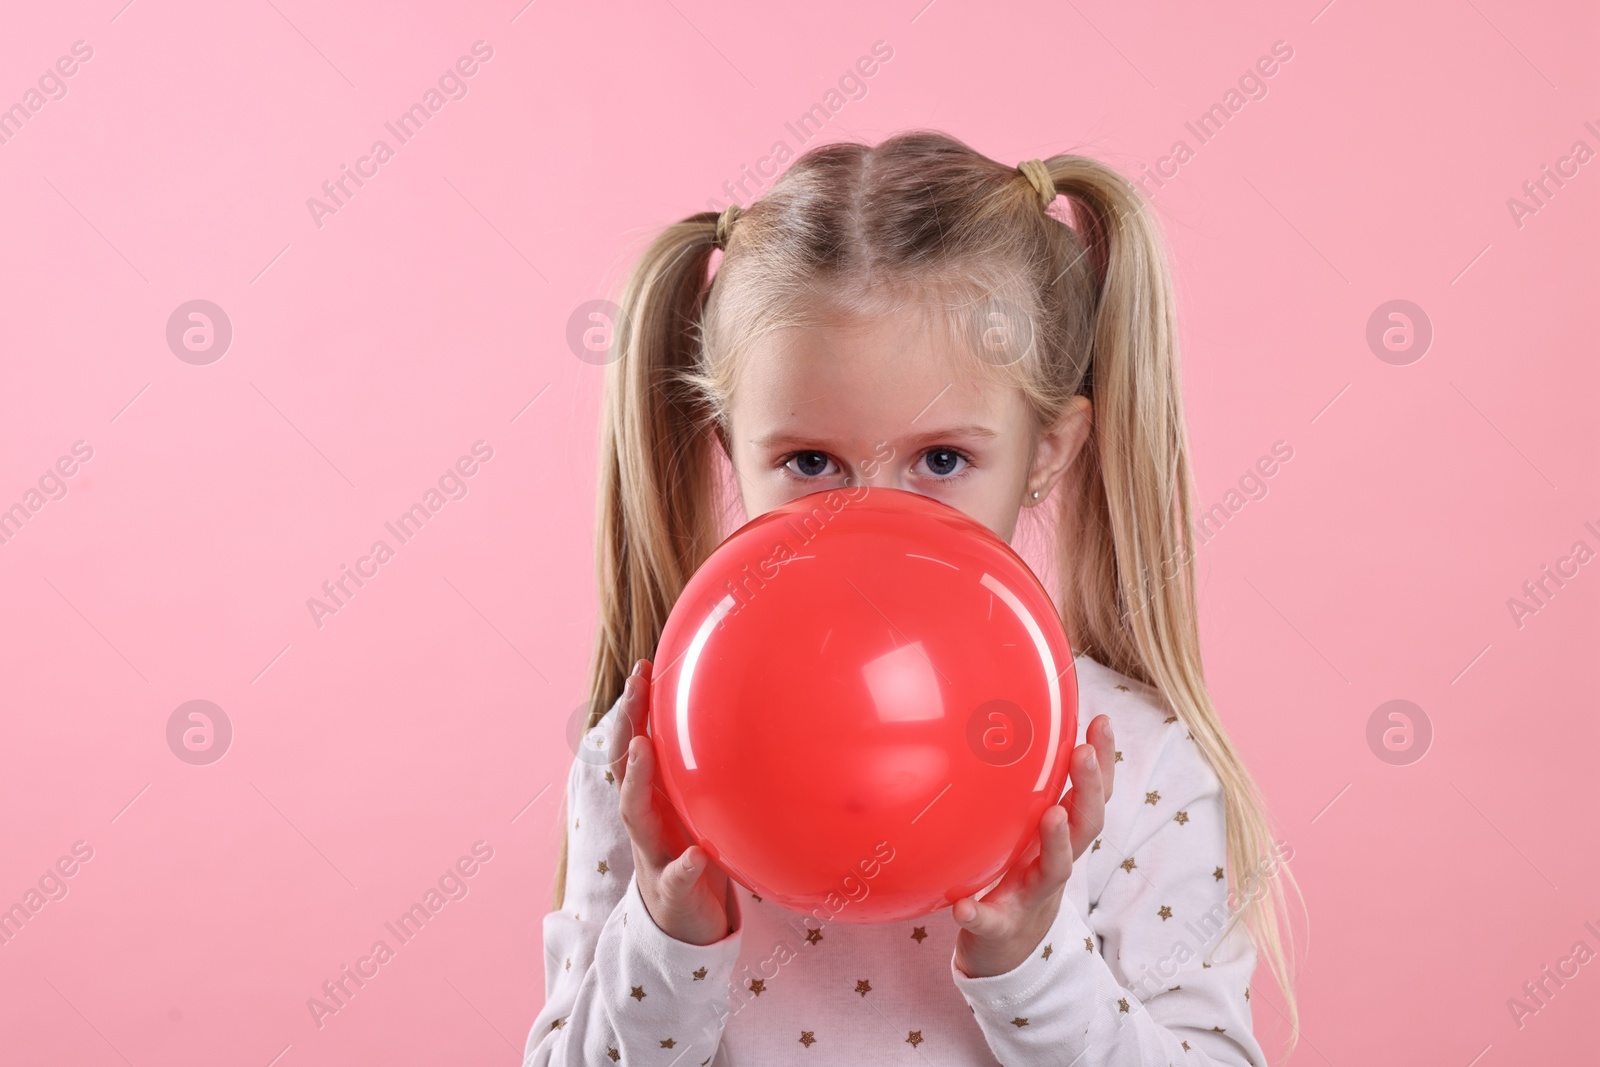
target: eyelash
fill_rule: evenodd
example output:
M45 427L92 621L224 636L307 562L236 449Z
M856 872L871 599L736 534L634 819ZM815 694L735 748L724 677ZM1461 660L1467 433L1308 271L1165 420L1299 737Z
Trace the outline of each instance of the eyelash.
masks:
M964 450L950 446L932 446L919 453L919 459L935 452L949 452L961 458L965 464L958 473L944 476L934 475L927 476L933 481L944 484L957 482L965 478L976 467L972 456ZM785 477L804 483L814 482L833 475L801 475L791 470L788 463L801 454L819 454L834 459L822 450L803 449L791 452L782 457L779 462L779 469Z

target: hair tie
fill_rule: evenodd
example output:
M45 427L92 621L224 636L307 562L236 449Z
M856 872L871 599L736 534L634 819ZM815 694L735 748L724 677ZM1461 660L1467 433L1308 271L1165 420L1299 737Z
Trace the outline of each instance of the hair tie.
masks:
M1058 194L1052 177L1046 164L1040 160L1024 160L1017 168L1026 177L1039 194L1042 208L1048 209Z
M732 226L741 215L741 209L736 202L731 202L720 214L716 223L715 238L715 246L720 249L726 249Z

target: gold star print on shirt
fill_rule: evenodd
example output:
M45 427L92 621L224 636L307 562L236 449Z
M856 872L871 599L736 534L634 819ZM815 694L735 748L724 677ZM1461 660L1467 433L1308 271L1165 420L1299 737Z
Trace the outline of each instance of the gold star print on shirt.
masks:
M632 874L630 843L615 800L621 769L606 786L606 766L577 761L568 786L566 823L575 853L566 875L566 904L547 925L548 1001L531 1029L530 1043L548 1050L585 1045L595 1064L692 1067L717 1061L699 1027L707 1005L745 1002L766 1002L725 1018L726 1034L755 1061L822 1060L838 1055L860 1064L895 1058L927 1061L1029 1063L1028 1049L1065 1049L1069 1061L1104 1019L1139 1016L1141 1034L1160 1023L1146 1011L1144 992L1107 981L1119 967L1132 973L1167 950L1178 928L1224 901L1233 879L1216 837L1224 824L1224 799L1194 743L1173 744L1171 727L1192 728L1176 708L1163 707L1152 689L1127 678L1110 677L1080 656L1081 718L1108 710L1118 734L1111 754L1119 780L1103 825L1085 847L1095 889L1061 907L1064 918L1038 939L1021 968L1037 995L1008 1003L994 983L950 976L947 951L956 927L915 919L868 937L869 930L767 908L761 893L730 883L731 904L744 903L745 937L698 945L680 943L634 912L641 904ZM1147 987L1212 1004L1216 1036L1237 1043L1239 1064L1264 1062L1248 1030L1254 993L1251 970L1198 956L1171 985ZM1111 1029L1099 1051L1114 1055L1137 1047L1134 1026ZM757 967L782 961L782 993ZM1194 1063L1201 1049L1191 1041L1174 1063ZM883 1051L902 1042L912 1051L892 1057ZM920 1029L896 1029L916 1018Z

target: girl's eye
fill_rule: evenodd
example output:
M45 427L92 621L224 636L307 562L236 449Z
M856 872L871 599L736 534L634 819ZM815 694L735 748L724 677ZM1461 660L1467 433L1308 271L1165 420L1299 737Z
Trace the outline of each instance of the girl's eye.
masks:
M803 478L812 478L821 477L833 472L827 470L830 460L826 453L813 450L795 452L785 460L784 467L789 468L791 464L798 464L798 469L794 469L793 473Z
M940 480L946 480L964 473L967 468L957 466L964 463L970 468L970 459L963 453L955 449L946 447L936 447L929 450L923 454L931 473Z
M933 447L922 454L928 470L928 476L935 481L955 481L965 476L972 468L971 457L959 449L948 447ZM827 453L815 450L800 450L785 457L780 467L791 476L803 480L821 478L841 473Z

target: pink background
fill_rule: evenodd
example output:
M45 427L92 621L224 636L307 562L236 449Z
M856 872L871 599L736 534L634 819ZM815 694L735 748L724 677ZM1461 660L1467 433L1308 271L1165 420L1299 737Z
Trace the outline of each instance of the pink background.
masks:
M1589 562L1519 628L1506 602L1581 541L1600 551L1593 319L1600 161L1590 161L1519 227L1506 202L1600 125L1593 5L1470 3L1119 4L821 3L784 11L714 2L387 4L110 0L9 6L0 38L0 106L18 100L80 39L94 53L0 150L0 193L7 203L0 330L0 508L16 504L81 439L94 453L0 550L0 906L19 901L78 840L94 854L0 951L0 1060L84 1064L514 1063L543 996L540 921L549 901L570 714L582 702L592 620L593 447L601 369L576 359L564 338L574 308L607 295L652 230L714 202L780 139L879 40L894 52L820 137L875 140L911 126L942 128L1003 162L1081 150L1139 177L1260 57L1285 40L1294 56L1155 196L1177 270L1189 416L1202 506L1218 504L1279 440L1294 454L1214 536L1200 560L1208 673L1226 723L1264 787L1311 908L1301 990L1305 1063L1519 1064L1591 1058L1600 963L1590 963L1519 1029L1506 1002L1600 924L1593 790L1599 562ZM480 840L494 851L450 904L319 1030L305 1004ZM397 117L480 39L494 57L320 229L305 205ZM305 606L480 439L494 452L445 508L320 629ZM1394 698L1416 702L1435 732L1425 759L1400 767L1376 758L1365 733L1373 709ZM224 759L202 767L177 759L165 733L174 708L198 698L222 707L235 732ZM179 360L164 337L173 309L195 298L218 303L234 327L230 348L209 366ZM1435 333L1421 360L1381 362L1364 340L1369 315L1394 298L1421 305ZM1284 1030L1277 990L1257 972L1257 1030L1274 1055Z

